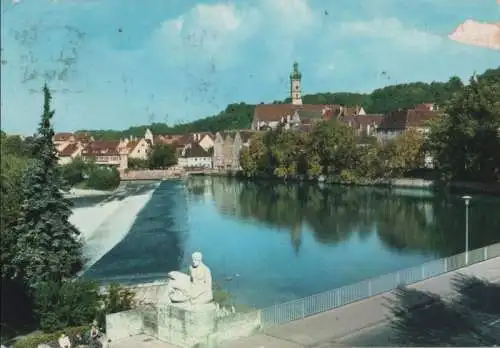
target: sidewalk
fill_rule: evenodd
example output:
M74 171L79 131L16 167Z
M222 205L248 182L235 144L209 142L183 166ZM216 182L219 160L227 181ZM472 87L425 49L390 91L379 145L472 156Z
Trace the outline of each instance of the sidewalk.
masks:
M386 299L393 297L392 293L385 293L300 320L281 325L277 327L271 328L253 336L222 344L219 348L286 348L321 347L343 337L384 322L390 313L388 308L384 306ZM492 259L411 285L410 287L435 293L442 296L450 295L453 291L451 284L452 278L459 273L466 275L472 275L492 281L500 281L500 257Z

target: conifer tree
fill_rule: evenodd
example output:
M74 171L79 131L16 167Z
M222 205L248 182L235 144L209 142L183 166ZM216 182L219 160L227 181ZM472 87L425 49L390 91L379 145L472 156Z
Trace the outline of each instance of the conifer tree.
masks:
M41 282L48 281L59 282L63 279L72 276L81 268L82 258L82 244L78 229L68 221L71 214L71 202L63 196L63 192L68 188L62 177L57 158L56 150L52 140L54 133L51 121L55 112L50 108L51 94L46 84L43 89L44 97L43 112L34 144L34 162L23 175L22 190L23 199L21 215L14 229L17 236L17 251L14 261L19 272L30 287L35 287Z

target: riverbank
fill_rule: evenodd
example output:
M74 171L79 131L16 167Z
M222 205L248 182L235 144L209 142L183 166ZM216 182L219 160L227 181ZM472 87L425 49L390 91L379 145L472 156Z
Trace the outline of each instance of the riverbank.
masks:
M312 180L300 178L283 179L270 177L257 177L251 178L243 176L241 173L232 171L233 172L209 172L197 175L202 175L233 178L244 180L287 182L304 182L317 183L321 185L335 185L358 186L384 187L389 188L419 189L434 190L452 190L466 191L469 193L479 193L500 196L500 183L459 182L443 183L438 181L426 179L410 178L376 179L353 181L344 181L337 178L321 178Z

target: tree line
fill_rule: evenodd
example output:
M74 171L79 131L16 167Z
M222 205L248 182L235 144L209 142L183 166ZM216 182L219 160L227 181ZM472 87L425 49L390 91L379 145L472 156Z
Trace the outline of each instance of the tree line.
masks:
M451 99L452 95L462 89L464 85L459 77L453 76L446 82L433 82L429 83L419 82L391 85L377 89L370 93L348 93L344 92L332 93L318 93L303 96L303 103L308 104L339 104L349 106L361 105L369 113L387 113L400 108L410 108L417 104L424 103L434 103L441 106ZM146 125L131 127L125 130L82 130L78 132L89 132L97 139L116 140L130 135L138 137L142 137L148 128L155 134L174 134L194 132L214 132L232 129L246 129L250 128L253 116L255 105L241 102L230 104L218 114L190 122L173 125L165 123L154 123ZM500 66L499 68L486 70L481 76L498 79L500 75ZM283 103L290 103L290 98L271 102L276 104Z
M240 152L240 162L243 174L248 177L271 177L289 179L310 179L315 180L321 177L337 182L356 183L369 182L373 180L407 176L423 168L426 155L432 157L435 167L436 179L461 181L496 182L500 181L500 81L498 74L471 78L470 85L462 86L444 106L445 113L429 123L429 135L410 129L393 139L382 141L359 135L349 126L335 119L315 124L310 132L303 132L299 130L285 130L282 126L272 131L254 134L249 146Z

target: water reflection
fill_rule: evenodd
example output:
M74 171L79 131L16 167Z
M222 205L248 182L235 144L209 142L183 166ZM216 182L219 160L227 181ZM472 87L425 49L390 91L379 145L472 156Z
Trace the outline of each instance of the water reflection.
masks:
M465 213L464 204L459 195L434 195L427 191L360 187L334 186L321 188L316 185L292 183L288 184L272 182L251 182L218 178L191 178L188 185L191 195L206 195L206 191L210 192L220 213L241 219L258 221L273 227L284 229L290 233L291 246L300 253L303 225L310 226L316 240L324 244L334 244L346 240L355 231L363 239L375 232L388 248L398 252L413 251L441 256L447 256L464 251L464 229ZM493 197L475 196L470 211L470 248L476 248L500 241L500 199Z
M273 182L247 182L222 178L193 177L183 182L164 182L156 191L150 201L140 213L127 236L91 268L85 276L96 279L142 282L164 278L168 271L185 268L191 252L201 250L215 280L234 295L237 301L259 307L310 295L416 265L440 257L464 251L464 204L459 195L433 195L426 191L390 190L375 188L333 186L320 188L316 185L296 184L284 184ZM474 248L500 241L500 198L475 196L470 209L470 246Z

